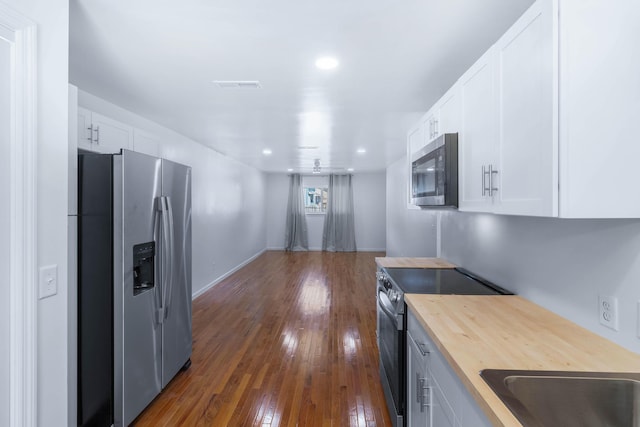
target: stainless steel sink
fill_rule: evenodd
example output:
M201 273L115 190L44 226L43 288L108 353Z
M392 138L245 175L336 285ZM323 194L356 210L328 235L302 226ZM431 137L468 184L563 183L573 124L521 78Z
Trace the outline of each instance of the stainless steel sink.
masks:
M640 427L640 373L618 373L550 371L504 370L484 369L480 375L524 426L567 427Z

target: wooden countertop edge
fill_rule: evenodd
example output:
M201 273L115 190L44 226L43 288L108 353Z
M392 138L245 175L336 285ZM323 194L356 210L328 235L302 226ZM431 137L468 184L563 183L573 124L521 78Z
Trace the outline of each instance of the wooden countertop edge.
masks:
M464 337L474 341L461 330L451 336L451 343L443 342L443 338L431 327L424 317L423 308L415 305L413 299L428 297L434 298L433 304L438 304L438 299L445 302L447 298L466 298L462 296L443 296L407 294L406 301L423 327L430 335L437 347L461 381L488 418L495 426L510 427L521 427L522 425L500 399L480 376L476 366L462 367L449 347L464 347L464 342L454 342L457 338ZM570 335L591 338L589 346L612 351L608 355L612 361L608 370L622 372L636 372L640 366L640 355L627 350L548 310L520 296L512 295L510 296L483 296L470 298L500 298L501 303L506 303L510 309L509 315L521 315L525 320L532 310L540 319L541 329L552 324L571 331ZM501 357L495 357L493 362L487 354L487 360L480 369L532 369L532 365L542 370L554 370L595 371L602 370L602 360L591 357L576 357L575 363L563 363L559 361L553 364L546 364L546 361L529 360L507 361ZM584 353L584 349L569 342L566 346L575 350L575 354ZM563 339L562 335L547 331L547 337ZM517 319L510 325L517 325ZM447 331L442 331L445 339Z
M380 267L391 268L454 268L457 266L444 259L429 257L376 257L375 260L376 264Z

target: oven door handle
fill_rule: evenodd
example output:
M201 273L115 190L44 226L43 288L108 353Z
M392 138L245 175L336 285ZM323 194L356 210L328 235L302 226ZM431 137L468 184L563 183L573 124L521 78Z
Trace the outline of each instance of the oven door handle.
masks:
M378 305L383 312L393 320L395 325L398 330L401 330L402 328L399 324L396 314L395 315L390 307L391 306L391 302L383 288L378 288Z

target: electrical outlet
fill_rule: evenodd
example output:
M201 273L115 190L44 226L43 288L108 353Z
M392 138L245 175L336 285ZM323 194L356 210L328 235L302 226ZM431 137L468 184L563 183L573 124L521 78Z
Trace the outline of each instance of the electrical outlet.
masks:
M39 298L41 299L57 294L57 265L50 265L52 266L41 267L39 270Z
M604 296L600 295L598 300L599 306L599 320L601 324L610 328L618 332L618 313L617 298L610 296Z

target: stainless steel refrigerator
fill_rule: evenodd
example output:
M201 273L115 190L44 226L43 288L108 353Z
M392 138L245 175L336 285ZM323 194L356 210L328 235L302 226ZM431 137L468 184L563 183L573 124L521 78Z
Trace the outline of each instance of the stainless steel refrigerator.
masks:
M97 426L128 426L181 369L189 367L192 346L191 315L191 168L177 163L122 149L121 155L79 154L79 193L78 350L78 425Z

